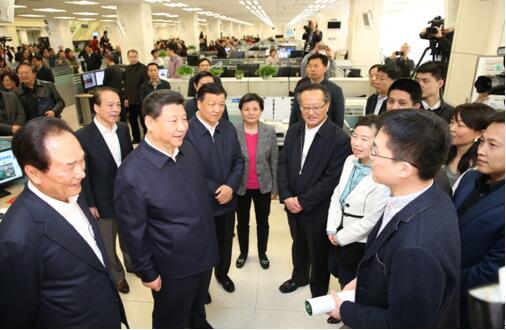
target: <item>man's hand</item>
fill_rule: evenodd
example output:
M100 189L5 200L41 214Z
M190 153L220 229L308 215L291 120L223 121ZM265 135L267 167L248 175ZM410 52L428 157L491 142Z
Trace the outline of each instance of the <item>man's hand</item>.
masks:
M334 299L336 305L335 309L328 313L327 313L328 315L333 317L338 320L341 320L340 313L340 309L342 302L344 301L339 298L334 290L331 290L331 295ZM344 292L344 289L343 290Z
M129 107L129 103L127 99L125 99L124 101L124 105L127 109Z
M215 198L218 202L221 206L222 205L226 204L232 200L233 194L233 189L230 187L226 185L221 185L215 192Z
M150 282L142 282L143 285L155 291L155 292L159 292L160 291L162 287L162 283L161 278L159 275L154 281Z
M331 234L330 235L329 233L328 238L332 245L336 246L338 245L337 240L336 241L335 235Z
M96 207L89 207L89 209L91 213L96 220L98 220L100 217L98 210Z
M55 117L56 115L55 111L51 110L47 111L44 113L45 116L50 117Z
M297 197L292 197L288 198L283 201L286 207L291 213L296 214L301 212L302 210L302 208L299 202L298 201Z
M330 59L334 58L333 57L333 54L331 49L329 48L331 47L326 46L325 48L325 52Z
M11 128L11 133L13 134L17 132L21 127L20 125L12 125Z

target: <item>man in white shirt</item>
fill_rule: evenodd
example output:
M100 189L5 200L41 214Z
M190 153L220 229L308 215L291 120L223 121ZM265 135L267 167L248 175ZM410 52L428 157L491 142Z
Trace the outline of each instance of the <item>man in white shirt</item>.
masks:
M47 117L40 117L29 121L13 138L13 153L30 182L9 209L0 225L0 324L6 328L120 328L122 320L126 325L125 314L107 263L107 257L98 227L83 198L79 198L81 182L85 175L85 154L69 126L63 120Z
M78 130L76 134L86 155L86 176L83 182L83 193L91 212L98 223L101 235L106 248L110 269L117 284L118 292L129 293L129 286L125 279L125 271L116 251L116 239L118 235L118 224L115 216L113 198L114 186L117 169L128 154L133 150L128 125L118 121L121 109L120 98L116 91L109 87L102 87L96 91L93 98L95 115L92 123ZM124 246L122 237L120 235L120 245L124 258L127 271L132 272L129 254Z
M446 159L451 140L446 123L436 115L427 111L414 111L407 109L387 112L382 116L371 154L372 162L372 175L374 180L389 187L393 194L387 201L382 219L378 222L369 235L365 253L358 267L356 278L342 289L354 291L354 301L343 301L333 293L337 305L330 315L343 321L345 325L351 328L459 328L460 254L460 241L457 214L450 198L434 184L434 178Z

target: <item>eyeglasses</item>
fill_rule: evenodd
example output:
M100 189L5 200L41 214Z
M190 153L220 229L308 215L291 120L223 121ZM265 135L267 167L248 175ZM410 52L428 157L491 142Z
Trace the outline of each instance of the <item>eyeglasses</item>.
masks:
M312 111L316 113L318 113L323 110L323 109L327 103L324 103L324 104L320 106L310 107L305 107L301 106L300 108L302 112L307 112L305 113Z
M373 145L371 149L371 156L380 158L387 159L395 161L402 161L406 162L410 164L416 168L418 168L417 164L416 164L413 162L407 160L396 158L385 156L384 156L377 154L376 146Z

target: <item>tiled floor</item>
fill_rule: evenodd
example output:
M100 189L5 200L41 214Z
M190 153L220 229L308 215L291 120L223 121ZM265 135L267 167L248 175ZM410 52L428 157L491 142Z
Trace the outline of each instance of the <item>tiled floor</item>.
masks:
M253 211L250 226L250 254L244 267L240 269L235 268L235 261L238 255L239 247L235 237L234 244L231 269L229 274L236 286L236 291L232 293L226 293L213 277L210 288L212 303L207 306L208 322L216 328L338 328L326 323L326 315L308 317L303 310L305 299L310 297L309 286L301 288L292 293L286 294L279 293L278 286L291 276L291 240L285 213L278 201L273 201L271 211L270 222L270 234L267 254L272 266L267 270L261 269L256 251L256 231ZM127 274L127 280L130 285L131 291L127 294L122 294L122 299L125 306L128 320L131 328L151 328L152 299L151 294L147 288L143 287L139 279L134 274ZM74 128L78 127L74 106L70 106L64 110L63 118ZM336 280L331 279L331 288L340 289Z

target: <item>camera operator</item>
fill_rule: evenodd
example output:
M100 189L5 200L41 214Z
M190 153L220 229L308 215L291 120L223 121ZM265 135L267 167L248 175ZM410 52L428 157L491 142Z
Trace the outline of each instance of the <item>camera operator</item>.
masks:
M408 53L410 52L410 48L409 44L405 43L401 46L400 51L393 52L391 56L385 59L385 64L390 65L396 65L399 69L401 73L401 78L409 78L411 75L411 73L414 69L415 65L413 60L408 57Z
M430 26L423 29L419 35L421 39L427 39L430 43L429 47L432 51L433 61L439 60L447 65L449 61L454 32L454 27L448 28L444 28L444 19L440 16L436 16L433 20L429 21Z
M305 31L302 37L303 40L305 40L304 49L304 56L308 53L314 48L316 44L322 40L322 32L318 29L318 25L316 21L312 20L308 21L308 25L304 26Z
M331 49L326 45L320 42L317 42L314 47L309 53L305 55L301 61L301 77L304 78L308 76L306 71L308 60L313 54L318 53L326 54L329 60L327 71L325 73L325 79L329 79L330 77L334 77L336 72L337 68L335 61L333 58L333 53Z

